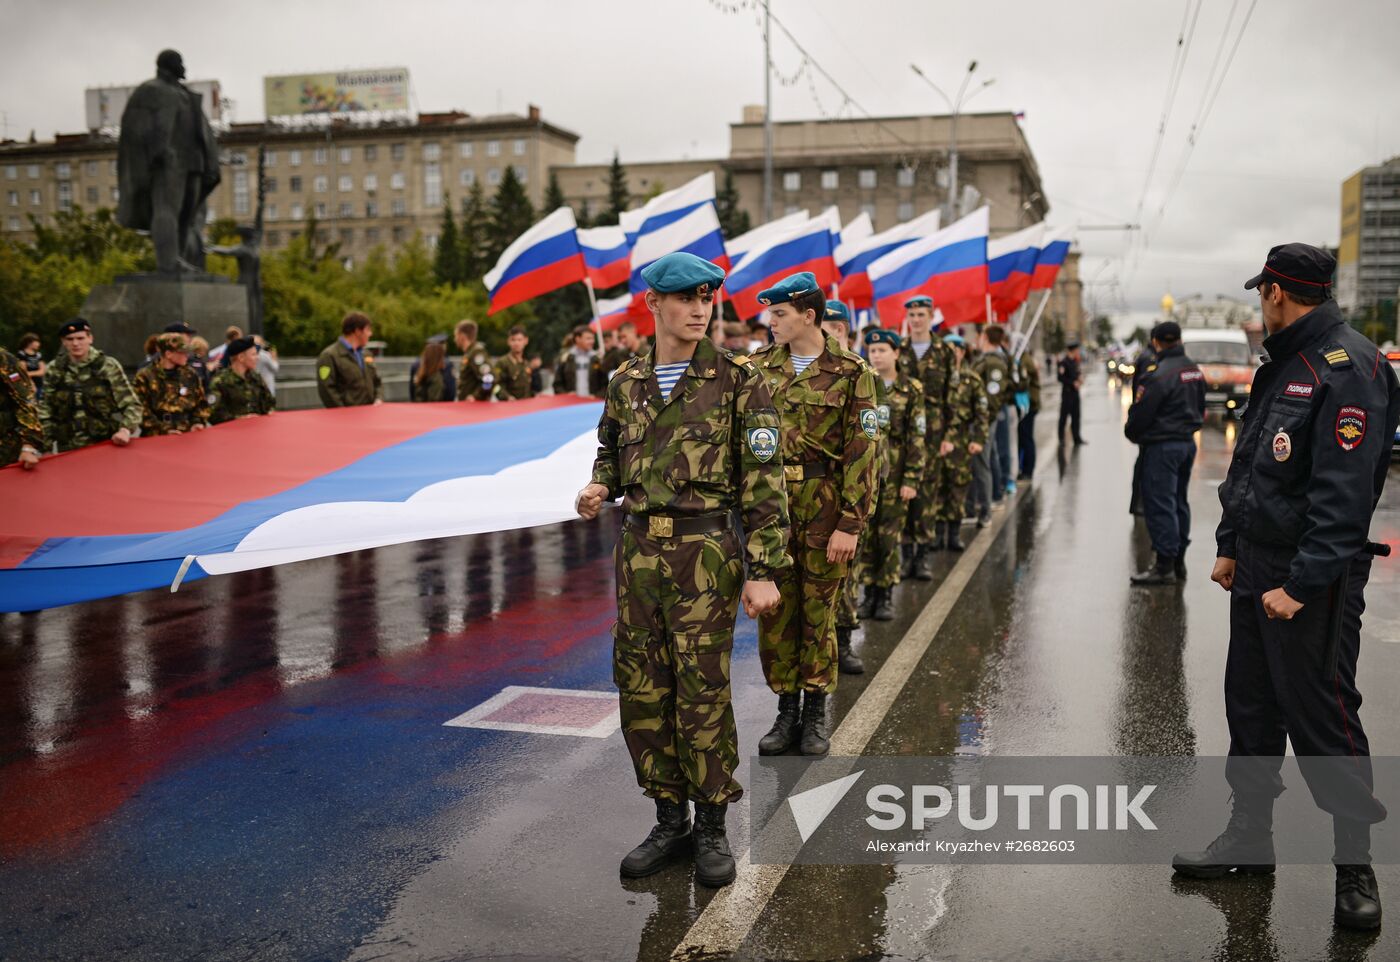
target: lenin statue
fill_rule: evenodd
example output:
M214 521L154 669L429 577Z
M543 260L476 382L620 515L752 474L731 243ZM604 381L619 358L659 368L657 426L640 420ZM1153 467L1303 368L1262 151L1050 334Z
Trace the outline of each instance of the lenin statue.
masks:
M151 233L159 272L176 276L182 270L204 270L202 231L206 198L220 182L218 151L213 131L203 113L200 95L181 84L186 74L180 53L166 49L157 56L157 77L141 84L132 94L122 114L118 151L119 201L117 219L122 226Z

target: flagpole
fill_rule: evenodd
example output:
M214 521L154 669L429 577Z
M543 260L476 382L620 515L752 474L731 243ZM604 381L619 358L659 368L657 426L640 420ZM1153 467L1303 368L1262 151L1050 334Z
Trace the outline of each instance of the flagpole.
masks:
M985 294L986 316L987 325L993 324L993 316L990 292L989 291Z
M593 323L598 341L597 347L600 352L602 349L603 335L594 288L591 278L586 276L583 282L587 290L593 319Z
M1025 333L1025 339L1016 354L1013 360L1018 361L1028 346L1046 306L1051 292L1047 287L1043 294L1042 300L1038 306L1029 327Z

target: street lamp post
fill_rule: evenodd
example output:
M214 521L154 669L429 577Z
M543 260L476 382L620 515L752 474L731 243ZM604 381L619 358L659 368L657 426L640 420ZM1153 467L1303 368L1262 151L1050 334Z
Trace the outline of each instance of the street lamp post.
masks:
M994 83L996 78L988 79L969 93L967 89L978 62L973 60L969 64L958 91L956 98L950 98L915 64L910 65L912 70L932 88L948 105L951 115L951 123L949 157L949 191L947 208L950 221L956 219L961 213L958 195L958 177L959 163L957 131L959 116L964 105L974 96Z

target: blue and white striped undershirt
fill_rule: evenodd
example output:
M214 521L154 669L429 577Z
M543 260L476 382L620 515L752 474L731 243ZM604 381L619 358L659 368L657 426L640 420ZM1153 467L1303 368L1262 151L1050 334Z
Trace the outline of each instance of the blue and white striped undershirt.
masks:
M658 365L654 366L654 372L664 398L669 398L674 387L685 373L690 364L689 360L670 364Z
M790 355L794 368L795 374L800 375L817 359L817 355L809 356Z

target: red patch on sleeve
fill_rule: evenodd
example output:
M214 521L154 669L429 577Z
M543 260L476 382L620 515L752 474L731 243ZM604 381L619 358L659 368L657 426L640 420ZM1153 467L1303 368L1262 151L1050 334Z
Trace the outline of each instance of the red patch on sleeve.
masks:
M1357 447L1365 437L1367 418L1366 412L1363 408L1352 406L1343 406L1339 410L1335 426L1335 436L1340 447L1346 451L1350 451Z

